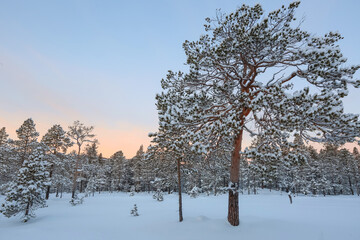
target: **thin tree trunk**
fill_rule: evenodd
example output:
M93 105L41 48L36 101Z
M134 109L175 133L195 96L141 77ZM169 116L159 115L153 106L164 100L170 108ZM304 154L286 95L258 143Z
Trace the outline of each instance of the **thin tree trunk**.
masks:
M29 213L30 202L28 202L26 208L25 215L26 217Z
M48 200L49 199L50 189L51 186L49 186L51 185L47 186L46 195L45 199ZM52 178L53 170L53 165L52 163L49 175L50 180Z
M80 190L79 190L81 194L83 191L83 180L81 180L80 183ZM80 177L81 177L81 176L80 175Z
M180 166L181 168L180 159L179 157L177 160L177 166L178 182L178 186L179 202L179 222L182 222L183 221L182 206L182 197L181 180L181 171Z
M50 167L50 171L49 175L50 181L51 179L53 174L54 168L54 163L52 163ZM45 199L47 200L49 199L50 189L51 186L49 186L51 185L47 186L46 196ZM53 155L54 154L55 157L56 155L56 150L55 148Z
M72 199L76 198L75 197L75 193L77 186L77 182L78 170L80 159L80 147L79 145L77 160L76 159L76 164L74 174L73 184L72 193Z
M360 191L359 187L358 180L356 176L357 175L354 175L355 183L354 183L356 187L356 190L358 197L360 193L359 189Z
M290 204L292 204L292 199L291 192L288 192L288 196L290 201Z
M348 174L348 179L350 190L352 195L354 195L354 191L352 187L351 178Z
M31 204L30 205L30 201L29 198L26 206L25 215L24 214L25 217L29 215L30 208ZM27 220L23 221L26 222L27 222Z
M26 140L25 143L24 149L23 153L20 158L20 166L22 166L25 160L25 159L27 152L28 144L28 140Z
M229 189L228 215L228 220L230 224L234 226L238 226L239 224L239 195L238 191L239 187L240 161L240 155L243 133L243 129L241 129L239 134L237 136L234 143L234 148L231 159L230 178L230 185L231 189Z

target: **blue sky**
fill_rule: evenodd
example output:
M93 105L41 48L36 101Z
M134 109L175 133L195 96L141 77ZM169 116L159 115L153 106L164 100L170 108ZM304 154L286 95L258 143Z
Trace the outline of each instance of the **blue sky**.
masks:
M15 131L27 117L32 117L37 124L38 129L42 135L54 124L59 123L65 128L75 120L79 120L87 125L93 125L100 141L100 149L106 157L118 150L123 150L127 157L132 157L140 145L150 143L146 133L157 130L157 119L154 95L161 91L160 81L166 74L168 70L186 70L184 53L181 44L186 40L197 40L203 30L204 19L215 15L216 9L220 8L229 13L244 3L249 4L261 3L266 11L274 10L291 2L274 0L270 1L197 0L189 1L66 1L5 1L1 0L0 8L0 127L5 126L11 137L15 138ZM340 46L350 65L360 63L360 30L358 25L360 21L360 1L316 1L304 0L297 12L298 18L305 17L303 28L313 33L323 34L331 30L338 31L344 36ZM359 113L360 91L351 89L350 96L345 99L344 103L346 112Z

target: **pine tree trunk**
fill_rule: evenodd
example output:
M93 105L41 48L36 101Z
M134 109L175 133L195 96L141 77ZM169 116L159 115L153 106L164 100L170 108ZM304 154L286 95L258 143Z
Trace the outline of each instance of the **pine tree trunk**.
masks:
M81 179L80 184L80 190L79 190L81 194L83 191L83 181Z
M27 152L28 144L28 140L26 140L25 143L24 149L23 153L20 158L20 166L22 166L25 160Z
M349 187L351 192L351 195L354 195L354 191L352 187L351 178L352 177L348 176Z
M238 205L239 195L237 191L235 191L229 190L229 194L228 211L228 220L230 224L234 226L238 226L239 224L239 203Z
M78 165L76 162L76 166L74 176L73 183L72 194L72 198L75 198L75 193L77 186L77 180L76 182L77 178L77 169Z
M26 206L25 215L24 213L25 218L24 222L27 222L27 216L29 215L30 207L30 200L29 198Z
M356 178L356 174L354 177L355 181L356 190L358 197L360 195L360 191L357 176Z
M180 159L181 158L178 158L177 162L177 166L178 182L178 186L179 202L179 222L182 222L183 221L182 208L182 197L181 180L181 171L180 166L181 168Z
M50 189L51 186L49 186L51 185L47 186L46 195L45 199L48 200L49 199ZM52 178L53 170L53 166L52 164L50 171L49 178L51 179Z
M291 205L292 203L292 197L290 192L289 191L288 195L290 203Z
M239 191L240 159L240 155L243 133L243 129L241 129L240 132L236 138L234 144L234 148L231 159L230 178L230 185L231 189L229 189L228 215L228 220L230 224L234 226L238 226L239 224L239 203L238 205L239 198L238 189Z

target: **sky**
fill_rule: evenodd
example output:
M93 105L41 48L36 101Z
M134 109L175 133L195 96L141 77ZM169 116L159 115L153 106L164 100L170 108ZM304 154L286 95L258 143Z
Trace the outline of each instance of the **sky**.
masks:
M55 1L0 0L0 127L5 127L11 138L16 139L16 131L29 116L33 119L41 136L54 124L61 124L65 130L77 119L86 125L95 127L94 131L100 143L99 150L106 158L121 149L128 158L133 157L141 145L149 146L148 132L156 132L158 123L155 101L155 94L161 92L160 80L165 77L168 70L187 70L185 55L181 44L186 40L197 40L204 31L205 18L215 16L217 8L229 14L244 3L251 5L260 3L267 12L277 9L292 2L275 0L269 1L199 0L165 1L155 0L121 1L61 0ZM312 33L322 35L329 31L338 31L345 37L339 44L344 56L348 58L348 65L360 64L360 13L360 2L355 0L342 1L328 0L303 0L297 12L297 17L305 19L302 28ZM350 95L344 99L345 112L359 113L360 89L350 89Z

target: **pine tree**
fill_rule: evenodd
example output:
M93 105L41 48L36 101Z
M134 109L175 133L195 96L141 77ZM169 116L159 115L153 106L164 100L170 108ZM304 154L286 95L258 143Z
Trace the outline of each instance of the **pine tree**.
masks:
M13 142L11 139L7 139L9 135L6 132L6 131L5 127L4 127L0 129L0 194L5 189L6 189L8 183L13 180L16 175L14 173L18 170L19 166L18 161L19 163L19 158L18 154L16 150L13 146Z
M56 197L59 197L59 193L60 194L60 198L62 198L62 194L65 190L65 192L70 192L72 181L71 182L73 171L73 167L75 164L76 158L76 154L68 154L62 156L60 161L56 161L52 179L51 178L52 185L56 187Z
M63 158L62 154L60 154L60 151L66 152L67 149L72 146L71 140L70 139L60 125L56 124L56 125L52 126L48 131L43 137L41 141L43 143L48 146L50 151L52 154L51 158L49 158L50 162L49 171L50 176L49 174L50 179L51 179L53 175L54 169L58 162L59 161ZM51 188L50 184L47 188L46 195L46 199L50 198L49 197L50 191L50 186Z
M108 174L108 179L110 187L110 191L120 191L121 189L121 183L122 173L123 163L125 160L125 158L122 151L117 151L119 152L114 153L107 162L109 171Z
M353 76L360 66L343 66L346 62L337 43L343 37L338 33L330 32L321 37L317 37L295 26L295 11L301 3L296 2L264 16L263 8L258 4L253 7L243 5L234 12L227 15L219 13L216 19L207 18L205 28L208 34L202 35L198 41L187 41L183 44L189 67L189 74L170 72L162 82L163 92L156 97L159 113L159 134L172 136L178 132L178 137L172 141L179 146L189 143L200 153L206 153L217 146L218 142L227 137L232 139L232 148L228 210L228 220L231 225L239 226L239 196L240 162L244 132L248 132L252 137L256 135L273 144L272 149L278 149L277 153L280 157L282 149L287 149L292 134L297 133L304 139L320 142L344 143L358 141L360 126L357 115L343 113L342 98L348 94L348 86L360 87L360 80L354 80ZM297 92L293 87L295 82L303 82L311 86L316 86L318 91L312 93L308 86ZM264 73L272 74L270 78L265 77Z
M8 139L8 135L9 136L6 132L6 131L5 127L4 127L0 129L0 146L6 143Z
M134 178L133 165L131 160L125 159L124 160L121 169L121 178L120 182L122 189L122 190L127 192L131 190L131 189L134 185Z
M176 159L174 159L174 154L171 152L165 151L157 146L150 146L146 155L147 168L151 170L151 185L154 190L160 189L169 193L175 190L177 186L177 174Z
M19 129L16 130L17 135L19 140L15 140L15 145L16 145L20 154L20 166L22 165L27 156L31 151L31 148L32 144L36 142L39 135L39 134L36 130L34 121L30 118L26 120L25 120L23 124L21 125Z
M23 163L22 167L19 171L18 175L14 183L10 187L6 195L5 203L2 204L1 212L7 217L10 217L22 213L22 221L27 222L31 217L35 217L34 211L39 208L46 207L45 194L46 187L49 185L49 181L48 162L46 161L45 150L45 146L38 146Z
M137 205L135 204L134 203L134 207L131 211L130 214L133 216L139 216L138 211Z
M50 151L54 154L55 154L61 151L66 152L67 149L72 146L71 140L70 139L67 135L66 133L60 125L56 124L57 125L53 125L43 137L41 141L49 147Z
M87 158L89 164L97 164L98 156L98 146L97 142L93 142L93 143L87 145L85 150L85 154Z
M344 193L354 195L356 191L357 193L358 191L357 187L358 183L357 181L358 175L358 171L354 156L353 156L349 150L344 148L339 151L340 165L341 172L342 176L342 188L344 192Z
M91 186L86 186L85 190L88 194L90 190L88 189L91 189L92 193L98 189L97 181L97 177L99 169L101 168L98 157L98 144L96 141L86 145L85 152L85 154L81 156L81 164L78 166L81 168L81 172L79 173L79 177L76 181L80 182L80 187L81 191L83 189L83 185L86 185L90 183ZM81 165L82 167L79 166Z
M164 200L163 196L163 192L159 189L158 188L154 194L153 193L153 198L157 200L158 201L163 201Z
M224 188L228 187L229 178L229 174L228 170L230 166L231 154L231 150L227 142L220 142L218 148L210 152L206 158L203 158L203 165L205 169L205 173L203 173L202 184L201 188L206 191L211 192L215 195L219 193L223 193ZM241 181L246 181L246 176L241 175Z
M137 192L141 191L142 187L143 173L144 158L145 154L143 149L143 145L141 145L135 156L131 161L132 161L133 170L134 174L134 178L135 190Z
M78 148L77 154L77 158L75 166L73 181L72 198L74 200L77 186L77 178L79 174L79 169L81 160L80 158L81 148L85 142L92 143L97 141L92 139L96 136L92 133L92 132L94 128L93 126L88 127L78 121L75 121L73 125L69 126L69 130L66 134L74 141Z

